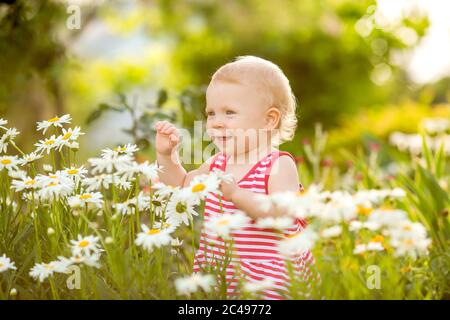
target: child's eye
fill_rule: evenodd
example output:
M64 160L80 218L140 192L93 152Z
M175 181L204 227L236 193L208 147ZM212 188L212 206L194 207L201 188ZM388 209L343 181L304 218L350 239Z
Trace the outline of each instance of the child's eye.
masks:
M213 116L214 114L214 112L207 112L206 115L209 116Z
M225 112L227 113L225 114L230 115L235 114L235 112L230 110L229 110Z

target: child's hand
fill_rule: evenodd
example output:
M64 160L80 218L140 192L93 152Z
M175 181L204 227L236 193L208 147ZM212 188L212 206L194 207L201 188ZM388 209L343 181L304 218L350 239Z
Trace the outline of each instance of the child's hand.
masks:
M161 155L171 155L172 151L180 141L179 131L175 126L170 123L166 121L159 121L155 124L156 136L156 152Z
M230 182L223 181L220 186L220 189L226 199L231 200L233 195L239 188L237 183L235 179L232 177Z

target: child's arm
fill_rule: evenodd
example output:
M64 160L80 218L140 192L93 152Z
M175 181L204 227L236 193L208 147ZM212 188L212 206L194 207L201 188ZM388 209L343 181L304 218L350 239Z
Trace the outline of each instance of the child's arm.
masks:
M175 149L180 140L178 129L170 123L166 121L159 121L155 124L156 134L156 152L158 165L163 167L161 171L158 174L159 180L163 183L167 185L183 187L187 186L194 176L201 174L208 174L211 158L201 165L198 169L187 172L181 164L177 150Z
M235 181L228 183L222 183L222 191L225 197L231 200L239 210L244 211L249 216L254 219L269 217L275 217L284 215L286 212L280 212L274 208L270 208L266 213L259 208L258 203L257 195L261 195L238 187ZM282 192L286 191L299 192L299 180L297 168L293 160L289 157L283 157L283 156L278 159L279 163L276 165L279 165L278 170L274 171L269 177L268 186L268 193Z

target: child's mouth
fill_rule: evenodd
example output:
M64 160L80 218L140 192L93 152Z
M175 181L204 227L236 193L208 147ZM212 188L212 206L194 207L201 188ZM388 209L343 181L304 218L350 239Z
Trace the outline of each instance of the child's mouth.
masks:
M216 139L220 142L225 142L232 138L231 136L217 136Z

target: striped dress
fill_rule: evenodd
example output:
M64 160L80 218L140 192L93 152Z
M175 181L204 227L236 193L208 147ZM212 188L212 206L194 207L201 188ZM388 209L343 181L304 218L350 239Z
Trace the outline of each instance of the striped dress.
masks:
M274 287L263 292L264 299L284 299L289 296L287 290L290 282L285 257L278 252L277 245L280 240L298 233L306 226L304 221L296 219L291 228L281 231L256 227L253 220L248 225L241 229L233 231L231 235L234 244L231 259L226 265L226 282L228 299L239 295L237 286L239 277L248 282L262 280L268 278L274 282ZM196 251L193 270L195 273L205 271L210 265L219 265L225 255L226 243L220 238L208 231L202 226L199 249ZM276 150L267 155L252 167L238 183L239 187L257 193L268 194L268 182L271 169L277 158L283 155L293 157L289 153ZM310 267L314 262L312 253L308 250L299 255L290 257L296 279L302 280L309 292L313 278ZM233 203L215 193L209 193L205 200L204 217L205 221L224 212L230 213L238 211ZM210 171L216 168L225 172L227 156L220 152L214 156L210 167ZM303 189L301 183L298 188Z

